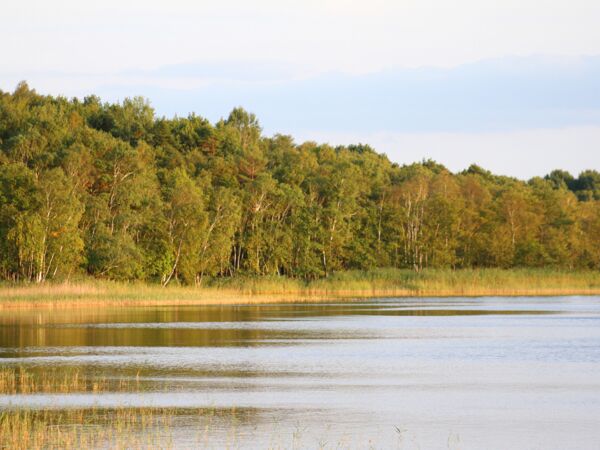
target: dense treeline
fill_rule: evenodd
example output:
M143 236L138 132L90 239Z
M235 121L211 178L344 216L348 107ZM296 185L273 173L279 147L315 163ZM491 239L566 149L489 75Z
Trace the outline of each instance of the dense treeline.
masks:
M82 272L98 277L200 283L203 277L276 274L313 279L341 270L381 267L409 267L418 270L427 267L526 267L600 268L600 173L589 170L575 178L563 170L527 182L495 175L474 165L458 175L431 161L401 167L364 145L334 147L309 142L297 146L289 136L264 137L255 116L238 108L225 119L213 125L199 116L172 119L158 118L145 100L137 98L107 105L94 96L71 100L38 95L22 82L12 94L0 92L0 273L3 279L40 281Z

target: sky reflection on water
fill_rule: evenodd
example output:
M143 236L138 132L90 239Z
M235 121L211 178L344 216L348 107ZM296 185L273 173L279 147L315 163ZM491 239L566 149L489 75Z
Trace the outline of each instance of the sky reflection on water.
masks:
M91 393L0 396L0 407L142 406L240 408L255 418L237 425L242 447L267 447L275 429L283 446L289 446L300 426L306 447L321 441L373 444L376 448L414 444L426 448L448 448L448 441L459 439L461 448L596 448L600 442L600 304L600 297L566 297L562 298L515 298L397 299L350 303L209 307L126 308L67 311L5 311L0 314L0 366L22 365L33 370L78 368L97 377L139 377L143 391L134 393ZM218 443L230 438L226 421L213 430L212 443ZM182 425L179 438L184 442L186 426Z

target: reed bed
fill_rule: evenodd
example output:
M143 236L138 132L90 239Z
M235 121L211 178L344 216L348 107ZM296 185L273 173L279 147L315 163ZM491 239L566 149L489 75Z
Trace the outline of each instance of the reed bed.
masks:
M135 448L172 448L176 421L183 417L186 428L186 437L192 448L208 448L210 441L210 435L215 418L226 422L231 428L232 442L235 438L235 424L253 411L240 411L235 408L216 409L212 408L183 408L123 407L109 408L68 406L34 409L11 407L9 403L0 409L0 449L61 449L106 448L116 449ZM133 380L100 378L87 375L78 369L54 368L40 370L21 367L5 367L0 370L0 395L67 394L89 392L100 395L104 392L141 392L139 377Z
M156 449L185 448L208 449L238 449L248 446L247 434L241 433L239 427L246 419L251 420L252 411L240 412L234 408L220 409L201 408L197 409L120 407L109 409L92 408L50 409L32 410L28 409L0 411L0 448L20 450L63 449ZM293 449L310 448L327 449L374 448L348 439L330 443L326 440L304 440L299 427L294 432L281 434L276 429L274 434L264 436L264 449Z
M410 270L390 269L379 269L369 271L355 271L339 272L327 278L308 282L284 277L242 277L210 280L202 287L173 285L163 288L156 284L124 283L96 280L37 285L0 284L0 308L27 307L117 306L122 305L141 306L164 305L215 305L313 301L374 297L459 296L571 295L600 295L600 271L574 271L543 269L497 269L425 270L418 273Z
M176 410L148 408L132 408L124 407L109 410L80 408L57 410L50 409L36 410L7 410L0 413L0 448L21 449L63 449L108 448L122 449L129 448L172 448L172 423Z
M7 395L49 393L58 393L63 394L83 392L99 393L104 392L139 392L143 386L138 375L134 379L122 378L110 378L93 376L79 369L53 368L45 368L41 370L33 370L20 367L7 367L0 369L0 395Z

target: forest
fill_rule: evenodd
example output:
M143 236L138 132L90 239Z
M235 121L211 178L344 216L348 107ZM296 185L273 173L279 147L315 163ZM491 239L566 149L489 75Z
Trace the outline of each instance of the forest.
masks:
M0 279L37 282L83 275L110 280L142 280L155 283L201 284L203 280L223 277L277 275L306 280L323 278L340 271L397 267L420 271L427 268L490 268L553 267L567 270L600 269L600 172L589 169L576 176L561 170L525 181L495 174L475 165L457 174L430 160L401 166L364 144L334 147L313 142L297 143L289 135L264 136L256 116L239 107L214 125L200 116L166 118L157 116L146 99L134 98L110 105L93 96L72 99L39 95L22 81L13 92L0 92Z

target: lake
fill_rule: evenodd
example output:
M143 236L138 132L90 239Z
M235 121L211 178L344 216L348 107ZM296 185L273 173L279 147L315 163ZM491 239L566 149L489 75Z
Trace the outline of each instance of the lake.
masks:
M213 448L340 448L581 449L600 448L600 297L379 299L370 301L229 306L0 311L0 366L22 366L32 370L66 371L76 367L93 377L134 380L142 387L136 392L117 391L39 394L0 395L0 408L46 408L144 406L179 408L181 412L173 423L173 446L182 448L198 446L193 414L185 414L188 408L207 408L217 412L203 436L203 445Z

